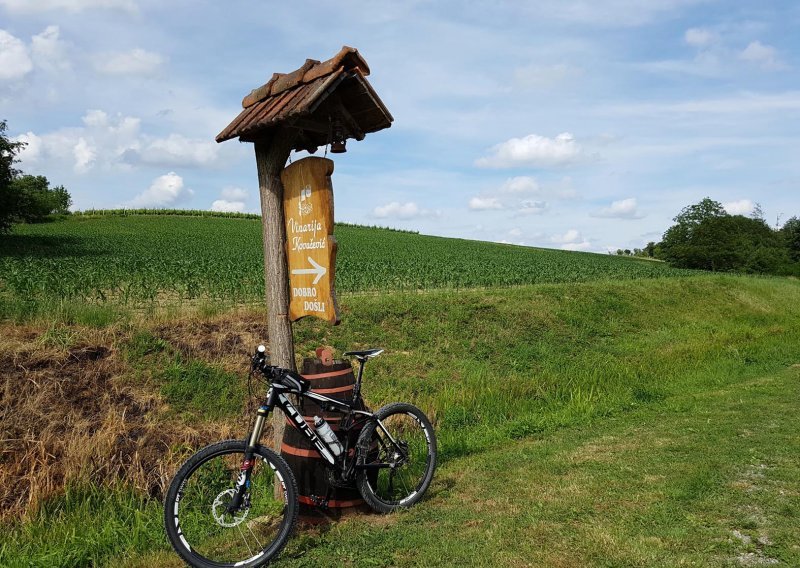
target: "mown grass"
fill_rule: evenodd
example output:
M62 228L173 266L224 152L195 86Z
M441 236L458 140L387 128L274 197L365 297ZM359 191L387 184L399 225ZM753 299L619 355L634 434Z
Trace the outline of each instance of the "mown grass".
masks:
M796 458L800 449L800 424L794 402L800 394L800 369L796 368L730 380L716 389L687 391L670 396L661 404L651 404L594 423L589 427L574 426L448 462L440 469L429 499L420 507L387 519L364 518L334 525L329 531L295 539L275 566L492 566L647 567L800 565L800 464Z
M490 532L484 554L495 552L503 565L525 565L523 553L534 553L534 547L517 542L523 535L503 526L518 527L513 519L567 497L543 501L546 494L562 488L559 476L569 472L568 464L557 459L564 449L555 443L545 455L538 455L523 438L560 439L562 430L587 435L640 414L668 409L678 415L695 416L693 397L724 390L800 362L800 284L793 280L734 277L700 277L696 278L533 286L510 289L352 297L343 302L343 325L333 328L315 320L300 321L294 329L299 354L310 354L317 345L329 344L339 349L380 346L388 352L368 365L364 389L373 408L394 400L409 400L421 406L436 422L443 464L430 500L412 512L384 521L367 520L335 527L320 537L306 535L294 541L286 563L336 558L330 565L416 565L465 563L470 553L479 554L479 535ZM128 344L130 362L168 393L170 383L203 390L202 372L183 375L186 369L222 368L212 359L177 357L167 342L145 322L136 322ZM676 503L694 503L713 494L723 478L716 476L727 457L716 462L698 461L701 451L679 458L697 466L663 491ZM551 455L553 470L538 493L526 493L493 470L481 472L477 464L494 463L504 451L510 456L527 455L531 465ZM42 537L16 529L6 541L3 555L15 561L35 549L34 563L60 549L83 546L79 538L51 543ZM561 539L571 530L582 535L591 516L559 509L563 526L555 532L538 525L537 546L567 550ZM159 563L173 561L164 541L130 542L124 537L102 558L127 557L154 549ZM638 472L638 462L623 460L608 466L606 484ZM480 513L465 506L482 491L494 494L505 509L484 501ZM40 513L32 518L67 533L72 517L42 517ZM612 515L608 529L617 539L629 529L621 517ZM212 314L208 322L224 328L244 315ZM238 410L232 407L219 415L239 422ZM141 507L108 513L127 518ZM446 537L437 527L461 533L458 538ZM163 371L170 363L179 368L173 377ZM556 557L538 557L557 566ZM433 545L425 531L442 541ZM462 535L472 535L477 542L467 542ZM473 473L463 478L458 472L465 469ZM210 419L198 412L196 420Z

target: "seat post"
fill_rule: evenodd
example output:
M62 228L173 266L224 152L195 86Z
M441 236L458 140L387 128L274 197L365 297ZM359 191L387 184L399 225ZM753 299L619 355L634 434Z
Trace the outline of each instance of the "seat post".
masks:
M356 403L359 398L362 378L365 365L367 358L356 357L358 358L360 364L356 382L354 386L353 393L353 403Z

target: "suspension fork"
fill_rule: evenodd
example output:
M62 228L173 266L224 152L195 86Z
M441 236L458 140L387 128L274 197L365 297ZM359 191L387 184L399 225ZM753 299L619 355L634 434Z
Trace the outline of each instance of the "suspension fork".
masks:
M275 396L272 388L270 388L268 394L266 403L257 409L257 414L253 429L250 435L242 463L240 467L240 472L237 478L234 496L227 508L228 512L232 514L241 508L243 499L250 485L250 477L254 463L254 458L255 450L259 443L263 430L264 425L269 414L274 407L275 401Z

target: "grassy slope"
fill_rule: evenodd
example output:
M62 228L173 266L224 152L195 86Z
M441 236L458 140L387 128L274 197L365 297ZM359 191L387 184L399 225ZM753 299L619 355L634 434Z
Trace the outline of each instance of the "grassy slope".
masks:
M369 367L365 391L374 406L396 399L411 399L435 417L444 462L430 500L405 515L339 525L326 535L297 537L285 562L292 565L329 556L358 565L403 565L452 564L449 559L487 563L495 556L507 565L567 562L602 565L649 564L654 557L704 559L713 564L738 550L726 540L727 530L753 531L762 525L733 514L754 506L770 517L768 554L788 560L798 553L790 546L797 510L796 462L787 465L784 444L797 430L797 420L786 405L793 397L796 376L779 373L800 360L800 285L792 280L705 276L692 278L522 287L514 289L350 297L343 303L344 324L334 329L310 319L295 326L299 353L306 353L321 343L343 348L378 345L389 351ZM71 558L70 566L127 557L134 565L153 565L153 556L134 561L149 549L163 562L172 562L161 534L157 504L138 502L122 492L95 514L105 522L90 523L92 512L81 499L55 499L30 523L7 534L0 550L0 565L16 565L29 558ZM729 486L734 476L748 476L746 466L765 464L781 483L789 502L766 492L737 493ZM152 366L152 379L168 395L170 378L159 372L164 360L144 351L139 353L136 374ZM133 320L124 323L120 346L130 345L134 333L155 333L151 324ZM773 404L781 437L763 436ZM205 319L227 327L241 315L222 313ZM585 463L570 456L593 445L599 448ZM183 411L189 419L204 420L190 402ZM221 365L211 357L202 369ZM519 467L520 459L530 460L530 467ZM606 446L615 458L605 462ZM533 436L542 442L516 441Z

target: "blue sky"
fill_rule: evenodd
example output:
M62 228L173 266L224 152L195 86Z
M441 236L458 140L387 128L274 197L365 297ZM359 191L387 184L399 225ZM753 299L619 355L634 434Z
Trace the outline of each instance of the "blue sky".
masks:
M396 119L391 128L348 143L348 153L335 156L334 189L337 220L414 229L429 234L595 252L641 246L660 237L682 207L710 195L732 212L748 214L759 202L770 225L800 213L800 81L798 75L800 4L789 2L662 0L553 0L522 2L307 2L99 0L0 0L0 117L8 120L9 134L28 143L20 167L69 188L77 209L134 206L259 210L253 146L232 141L217 145L213 138L240 112L242 97L274 73L294 70L307 58L328 59L344 45L356 47L371 65L370 81Z

